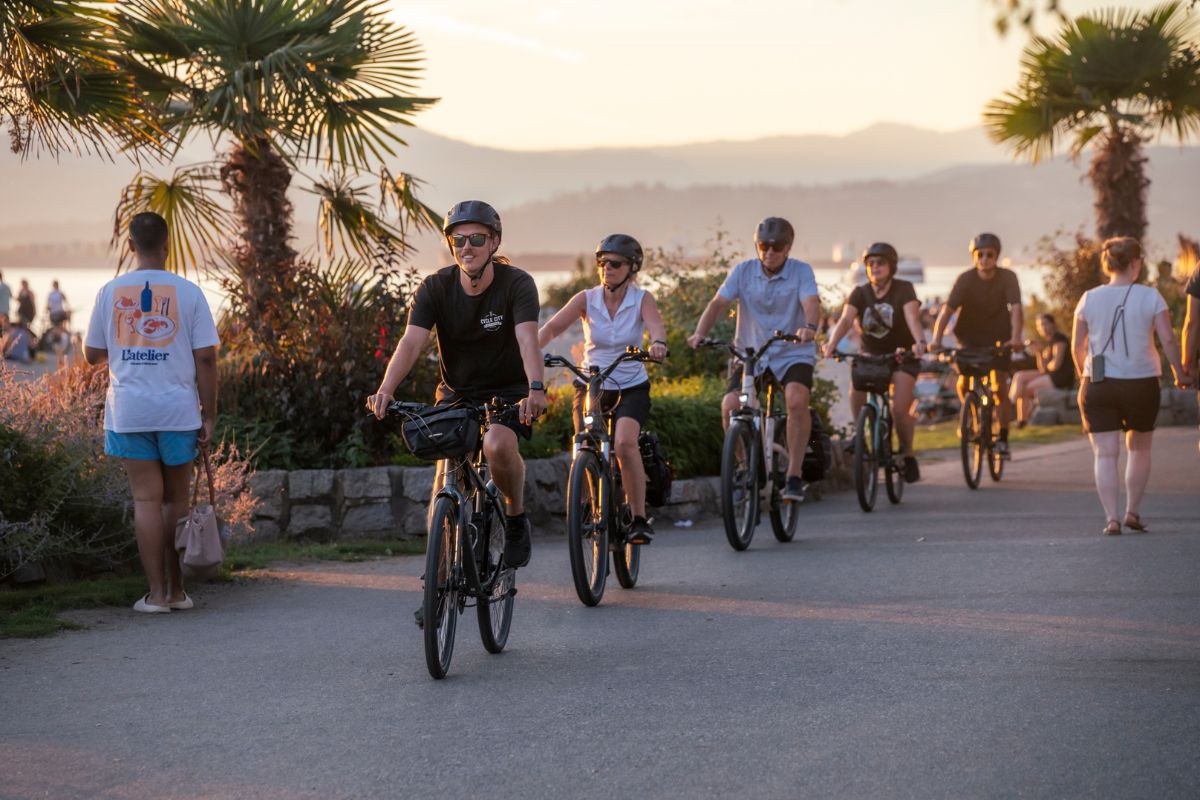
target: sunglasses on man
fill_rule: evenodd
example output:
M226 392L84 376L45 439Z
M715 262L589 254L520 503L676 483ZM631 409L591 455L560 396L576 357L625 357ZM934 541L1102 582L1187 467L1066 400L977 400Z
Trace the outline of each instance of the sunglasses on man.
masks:
M485 245L490 235L486 233L473 233L471 234L452 234L448 236L450 240L455 248L462 248L468 243L473 247L479 247Z
M790 243L770 242L759 242L758 246L761 251L765 253L770 251L779 252L786 250Z
M597 267L601 269L610 268L615 270L620 269L629 263L620 259L597 259Z

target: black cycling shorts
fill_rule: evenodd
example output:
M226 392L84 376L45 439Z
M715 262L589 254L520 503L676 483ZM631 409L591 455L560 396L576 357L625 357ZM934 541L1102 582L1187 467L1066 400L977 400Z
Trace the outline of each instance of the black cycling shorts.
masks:
M600 400L602 414L612 412L615 419L632 418L644 429L651 408L650 383L647 381L637 385L617 390L602 390ZM583 411L588 386L576 380L574 384L573 415L575 431L580 432L583 427Z
M781 379L775 377L773 372L769 369L760 375L758 379L759 390L761 391L763 378L770 376L782 387L789 383L799 383L811 389L813 385L814 366L806 363L796 363L787 368ZM735 361L731 363L726 389L726 393L737 393L741 390L744 368L740 363Z

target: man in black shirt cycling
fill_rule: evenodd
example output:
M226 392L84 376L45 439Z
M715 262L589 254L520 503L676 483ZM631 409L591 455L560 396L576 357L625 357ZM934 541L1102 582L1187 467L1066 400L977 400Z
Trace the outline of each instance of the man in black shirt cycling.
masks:
M983 232L971 240L970 247L975 267L959 275L953 286L947 302L940 312L934 327L931 350L941 349L942 339L951 315L958 313L953 333L964 348L992 348L999 342L1013 349L1022 349L1023 313L1018 279L1014 271L996 266L1002 246L997 235ZM1001 427L996 449L1003 458L1009 456L1008 427L1014 413L1008 386L1011 358L998 358L992 367L997 372ZM960 375L958 386L960 401L963 395L964 381Z
M519 421L503 421L493 425L484 438L483 447L493 481L506 499L506 536L504 559L513 568L528 564L531 552L530 532L523 505L525 466L518 449L518 436L529 438L531 422L546 410L542 355L538 342L539 300L533 278L495 254L501 242L501 217L488 203L467 201L456 204L446 216L442 228L456 263L425 278L414 295L407 325L376 393L368 398L367 405L378 418L382 419L397 387L408 375L432 332L436 330L441 376L436 397L438 405L459 402L482 404L494 397L520 405Z

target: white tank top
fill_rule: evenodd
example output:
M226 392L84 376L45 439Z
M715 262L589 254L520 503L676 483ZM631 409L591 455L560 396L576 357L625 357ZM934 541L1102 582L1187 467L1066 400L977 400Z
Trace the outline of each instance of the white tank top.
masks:
M641 308L645 291L635 285L630 285L614 317L610 316L604 300L605 288L601 285L585 291L586 315L583 322L584 334L584 369L594 364L602 369L606 368L631 346L641 346L645 329ZM649 378L643 363L629 360L617 367L604 384L604 389L623 389L646 382Z

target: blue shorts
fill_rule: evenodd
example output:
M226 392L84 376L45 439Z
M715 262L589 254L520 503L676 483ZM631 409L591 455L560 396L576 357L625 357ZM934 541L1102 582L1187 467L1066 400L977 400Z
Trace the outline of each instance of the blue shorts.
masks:
M112 456L140 460L156 460L168 466L175 466L191 462L197 457L198 430L186 431L161 431L122 433L105 430L105 454Z

